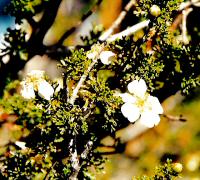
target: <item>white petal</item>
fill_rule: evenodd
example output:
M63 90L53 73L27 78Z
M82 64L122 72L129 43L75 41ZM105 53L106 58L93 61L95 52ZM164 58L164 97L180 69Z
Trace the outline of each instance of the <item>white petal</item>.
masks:
M160 120L160 119L159 115L153 113L149 111L145 112L144 111L141 115L140 120L139 118L140 123L149 128L155 127L154 126L159 124Z
M24 150L28 147L25 146L26 143L25 142L17 141L14 143L19 147Z
M115 59L115 53L114 53L111 51L102 51L100 54L100 59L103 64L108 65Z
M119 95L125 103L127 102L131 103L135 103L136 102L136 98L130 94L128 93L123 93L119 94Z
M142 79L138 80L140 81L136 80L135 80L128 84L128 89L130 93L132 93L137 96L141 98L143 98L147 90L147 87L145 81Z
M48 82L44 80L40 81L38 83L38 93L39 95L47 100L50 100L51 96L53 96L54 90L50 84Z
M139 117L140 115L140 111L138 107L131 103L124 103L126 104L122 105L121 110L122 114L131 122L135 122Z
M35 98L35 95L33 83L27 83L24 81L21 82L22 88L20 92L22 96L26 99L30 99Z
M163 109L157 97L152 96L148 96L146 103L147 104L150 106L152 112L156 114L163 114Z
M95 59L97 55L97 52L95 51L93 52L91 52L87 54L87 58L91 59Z

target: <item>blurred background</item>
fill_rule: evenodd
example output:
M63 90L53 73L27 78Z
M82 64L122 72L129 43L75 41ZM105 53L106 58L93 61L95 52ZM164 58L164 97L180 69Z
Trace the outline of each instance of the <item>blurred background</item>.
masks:
M145 132L127 142L125 150L122 154L109 155L104 171L97 174L97 179L102 180L122 180L130 179L134 176L142 175L144 174L149 175L153 174L155 167L169 158L183 164L183 169L182 176L184 180L200 180L200 95L198 88L192 97L184 98L178 94L167 99L163 104L166 113L175 116L183 115L187 122L175 121L171 121L168 119L163 117L160 124L156 127ZM79 23L81 16L90 9L93 3L93 0L63 0L58 12L55 22L46 35L44 40L44 44L49 45L53 44L58 41L64 32ZM72 45L81 44L80 35L87 35L92 28L96 25L101 24L107 29L120 12L122 8L128 1L126 0L104 0L99 9L82 24L74 34L64 42L65 45ZM6 114L2 114L0 119L10 119L12 122L5 123L0 130L0 153L4 151L4 145L5 145L14 139L18 139L21 134L21 129L17 125L13 125L12 121L17 117L11 116L5 118ZM32 69L41 69L46 70L49 75L53 78L58 77L59 73L53 60L45 56L41 57L37 55L32 62L29 62L29 67L26 67L25 71L29 71ZM14 27L14 18L5 15L3 11L9 0L0 0L0 42L2 37L8 27ZM131 13L125 20L121 28L125 27L130 24L135 24L137 18L133 18L133 13ZM24 21L23 27L27 32L31 31ZM50 69L49 62L53 63ZM46 60L44 64L44 59Z

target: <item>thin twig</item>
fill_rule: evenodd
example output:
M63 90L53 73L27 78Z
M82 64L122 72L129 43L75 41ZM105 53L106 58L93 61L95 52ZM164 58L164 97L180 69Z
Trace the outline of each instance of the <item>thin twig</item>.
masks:
M48 180L50 175L51 170L53 169L57 162L54 162L54 163L51 167L50 169L46 174L44 178L44 180Z
M129 36L133 34L139 30L140 30L148 26L150 21L151 20L147 20L143 21L137 24L132 26L133 27L128 28L125 30L121 32L114 35L113 35L107 39L107 42L111 42L117 40L115 39L120 39L125 36Z
M86 159L88 154L92 147L93 143L91 140L89 140L86 145L86 146L85 150L81 153L81 157L82 159Z
M96 63L97 62L97 58L95 58L88 68L81 77L75 89L74 90L72 95L69 101L69 103L71 103L73 105L77 97L77 95L79 91L79 90L83 84L87 77L89 73L93 67Z
M86 145L85 148L86 149L82 152L80 156L82 159L86 159L91 149L92 149L93 143L91 140L89 140ZM79 172L83 164L84 163L80 164L80 165L76 167L75 172L71 175L69 179L72 180L76 180Z
M182 117L182 115L178 116L169 115L165 114L162 114L162 116L166 118L170 121L177 121L186 122L187 120L187 119Z
M78 173L80 169L80 166L77 152L76 147L76 142L75 144L73 137L70 141L69 145L70 147L69 146L70 150L70 155L71 155L70 159L72 167L74 171L73 174L68 178L71 180L76 180L77 178Z
M124 19L127 14L127 13L136 2L134 1L136 0L130 0L129 2L125 7L123 11L122 10L118 17L109 28L109 29L106 30L99 38L100 41L105 41L114 31L121 23L123 19Z

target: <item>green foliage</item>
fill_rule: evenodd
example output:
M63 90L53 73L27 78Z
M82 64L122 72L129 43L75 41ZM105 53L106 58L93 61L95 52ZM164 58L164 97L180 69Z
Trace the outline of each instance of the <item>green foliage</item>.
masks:
M91 46L98 42L99 41L98 39L101 34L102 34L103 28L101 25L97 25L99 26L94 27L94 29L90 31L89 36L85 36L85 37L82 36L80 37L83 42L85 46Z
M6 9L6 10L11 16L15 16L16 18L16 22L20 24L22 19L26 16L30 17L36 14L41 11L41 5L43 5L50 0L22 0L14 1L16 0L11 0L10 4L9 5Z

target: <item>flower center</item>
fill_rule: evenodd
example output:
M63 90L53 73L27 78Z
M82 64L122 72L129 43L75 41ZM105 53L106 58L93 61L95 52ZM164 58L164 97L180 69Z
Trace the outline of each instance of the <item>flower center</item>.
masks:
M136 105L141 111L142 112L146 110L147 110L151 111L152 109L151 103L150 105L147 100L149 96L149 95L147 92L143 98L139 97L137 97Z

